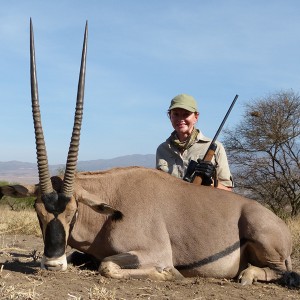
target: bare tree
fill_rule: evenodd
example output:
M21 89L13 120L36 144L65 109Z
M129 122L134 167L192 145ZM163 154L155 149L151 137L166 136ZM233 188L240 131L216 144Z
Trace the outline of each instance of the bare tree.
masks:
M239 192L242 191L252 198L268 205L275 213L284 216L283 213L293 216L297 215L300 211L300 96L296 93L292 91L284 91L269 95L251 102L245 105L245 110L243 121L232 130L228 129L224 131L224 144L227 150L230 163L237 187Z

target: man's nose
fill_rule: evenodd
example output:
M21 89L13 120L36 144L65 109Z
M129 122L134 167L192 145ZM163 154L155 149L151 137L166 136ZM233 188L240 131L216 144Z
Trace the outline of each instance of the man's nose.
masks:
M178 115L176 116L178 120L184 120L185 119L184 115Z

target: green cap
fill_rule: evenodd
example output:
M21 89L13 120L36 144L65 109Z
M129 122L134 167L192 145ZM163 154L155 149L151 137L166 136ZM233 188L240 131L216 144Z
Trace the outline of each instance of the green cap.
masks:
M191 96L186 94L181 94L179 95L178 95L171 100L171 105L170 103L169 111L175 108L181 108L187 110L191 112L198 112L197 103L195 99Z

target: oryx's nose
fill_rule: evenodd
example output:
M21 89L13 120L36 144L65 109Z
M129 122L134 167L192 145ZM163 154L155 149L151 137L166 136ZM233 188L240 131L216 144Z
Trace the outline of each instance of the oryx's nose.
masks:
M64 253L64 255L58 258L51 258L51 259L44 256L43 257L41 261L41 268L44 269L51 271L65 271L67 268L67 263L66 256Z

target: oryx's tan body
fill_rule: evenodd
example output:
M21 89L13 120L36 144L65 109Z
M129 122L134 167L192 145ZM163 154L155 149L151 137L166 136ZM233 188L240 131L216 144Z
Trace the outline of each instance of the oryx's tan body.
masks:
M100 173L79 173L76 179L75 192L78 198L83 190L95 195L100 202L104 202L123 213L123 219L115 222L98 214L86 206L79 206L78 217L69 239L69 244L79 250L91 254L101 260L108 256L132 252L137 255L137 263L141 266L154 266L162 269L175 266L181 266L183 275L195 275L232 278L238 275L240 271L246 268L248 263L260 267L275 267L282 270L287 270L285 265L289 262L292 249L290 232L284 222L267 209L255 201L244 198L233 193L207 187L192 185L162 172L143 168L123 168ZM127 267L125 258L121 263L121 267Z
M283 271L291 270L290 254L293 249L289 230L283 221L270 211L255 201L250 200L233 193L209 187L193 185L157 170L135 167L113 169L109 171L78 173L75 178L74 195L73 202L79 203L76 221L68 239L68 244L78 250L92 255L103 262L99 271L106 276L121 278L136 277L140 278L147 277L164 280L179 276L173 268L177 268L185 276L204 276L222 278L234 278L250 264L263 269L255 269L254 275L244 274L244 283L250 283L254 280L272 280L277 278L279 273L272 270ZM123 214L123 218L114 221L111 216L100 214L82 202L93 206L104 203ZM54 189L61 189L59 184Z

